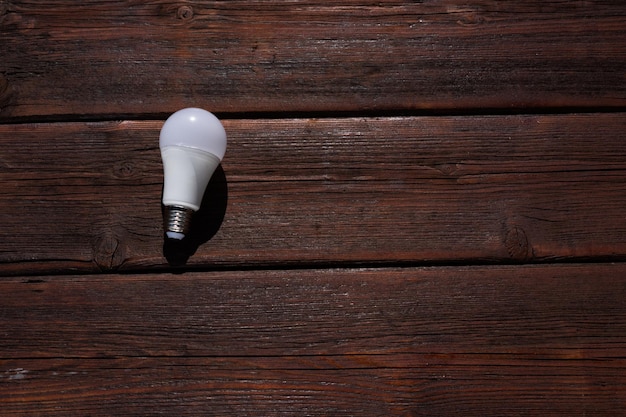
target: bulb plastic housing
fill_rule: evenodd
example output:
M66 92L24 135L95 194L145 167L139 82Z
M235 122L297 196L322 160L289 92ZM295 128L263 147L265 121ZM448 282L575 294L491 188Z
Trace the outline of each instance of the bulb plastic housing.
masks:
M173 113L165 122L161 130L159 141L164 170L163 203L166 208L165 228L168 237L181 240L188 232L191 213L199 210L204 193L208 183L224 156L227 142L226 133L221 123L211 112L198 108L186 108Z

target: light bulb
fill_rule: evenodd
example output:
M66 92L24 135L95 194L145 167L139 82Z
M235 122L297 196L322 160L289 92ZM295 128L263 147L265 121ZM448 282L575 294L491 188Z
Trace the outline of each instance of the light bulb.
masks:
M227 140L225 131L219 120L211 113L205 110L197 108L186 108L173 113L165 122L160 133L160 147L164 170L163 203L165 210L164 224L166 236L172 239L182 240L188 232L193 212L198 211L207 185L213 174L219 165L225 153Z

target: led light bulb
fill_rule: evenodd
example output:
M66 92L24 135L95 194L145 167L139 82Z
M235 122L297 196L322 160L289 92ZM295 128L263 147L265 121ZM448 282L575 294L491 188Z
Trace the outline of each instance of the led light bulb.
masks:
M188 233L193 212L197 211L200 207L203 196L208 183L223 158L226 148L226 133L220 121L211 113L205 110L197 108L186 108L173 113L165 122L160 133L160 146L164 172L163 203L166 209L164 223L165 231L168 238L180 240Z

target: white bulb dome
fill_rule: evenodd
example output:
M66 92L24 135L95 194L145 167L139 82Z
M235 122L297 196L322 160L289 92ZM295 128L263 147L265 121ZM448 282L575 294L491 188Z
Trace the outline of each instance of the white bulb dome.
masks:
M166 121L161 129L160 138L160 149L171 146L188 147L208 152L216 156L219 160L223 159L226 149L226 133L218 118L208 111L198 108L186 108L173 113Z

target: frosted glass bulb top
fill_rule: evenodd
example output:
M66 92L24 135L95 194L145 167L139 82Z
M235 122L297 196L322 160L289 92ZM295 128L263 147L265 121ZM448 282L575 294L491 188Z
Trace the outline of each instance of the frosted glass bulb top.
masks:
M205 110L198 108L186 108L173 113L166 121L161 129L160 138L160 146L161 150L171 146L192 148L213 154L221 161L223 159L226 149L226 133L220 121L211 113Z

